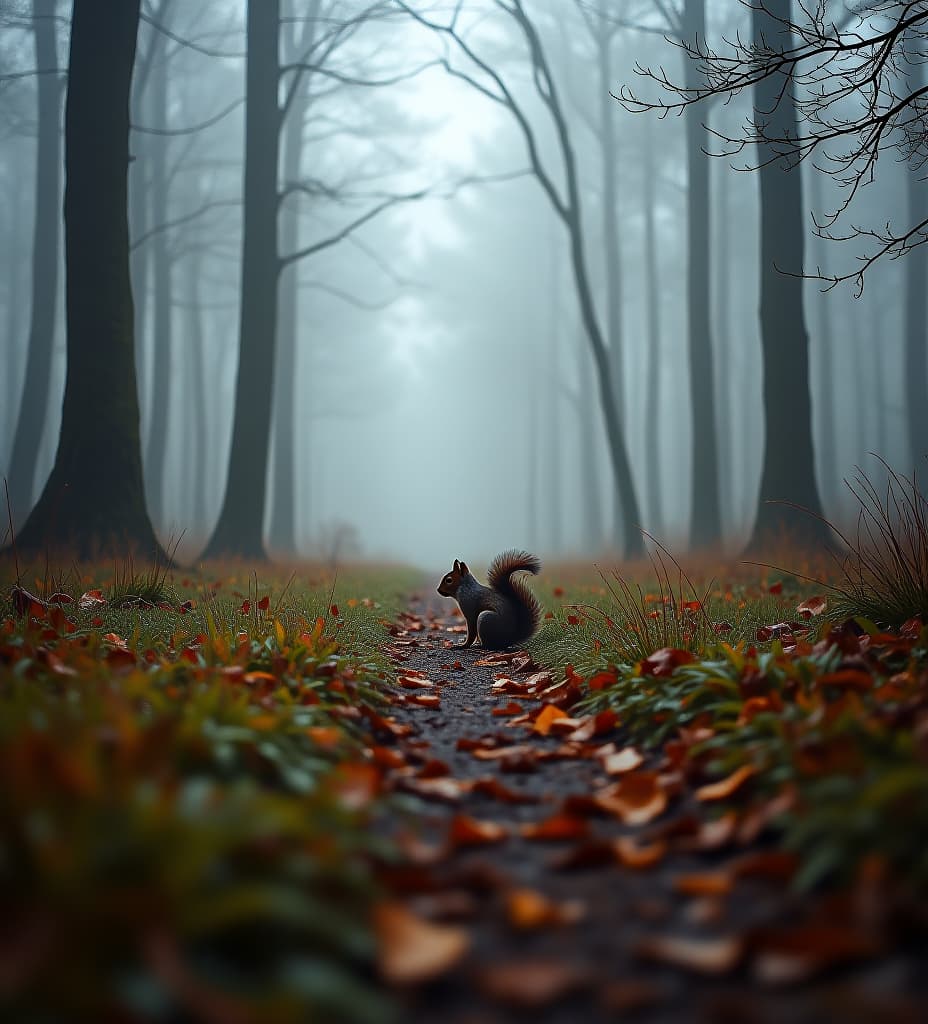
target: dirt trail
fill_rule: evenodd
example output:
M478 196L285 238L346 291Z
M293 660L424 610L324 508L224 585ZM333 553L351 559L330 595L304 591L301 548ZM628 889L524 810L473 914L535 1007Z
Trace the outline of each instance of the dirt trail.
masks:
M403 1021L481 1024L526 1020L542 1024L612 1021L734 1021L923 1020L917 956L862 962L799 984L760 984L742 954L744 934L803 919L803 900L782 883L740 876L732 892L680 894L680 878L707 874L733 858L731 849L686 851L687 842L672 841L670 852L646 868L627 866L615 855L614 839L627 836L644 861L671 821L684 822L688 812L685 794L651 824L631 826L615 815L589 814L589 796L616 781L591 752L612 741L620 751L626 745L619 729L575 743L561 727L556 735L541 735L528 724L512 725L518 714L493 714L515 701L534 719L544 702L517 693L527 686L541 692L550 684L524 656L507 651L508 662L484 664L491 652L460 648L464 623L448 601L428 595L414 599L390 648L401 674L411 673L390 718L409 732L397 741L405 763L392 777L392 784L410 800L420 826L407 863L389 876L398 898L421 917L465 928L472 938L468 955L438 979L405 990ZM648 946L669 938L695 941L680 954L690 965L680 969L648 954ZM528 838L523 832L562 813L566 799L572 813L555 827L579 833L562 839ZM506 837L485 844L467 832L471 819L501 825ZM490 738L514 751L497 760ZM660 767L646 759L643 769Z

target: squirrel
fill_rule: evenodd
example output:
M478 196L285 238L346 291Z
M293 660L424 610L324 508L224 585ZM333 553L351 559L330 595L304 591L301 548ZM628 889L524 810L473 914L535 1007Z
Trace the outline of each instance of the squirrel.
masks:
M521 581L510 579L513 573L521 571L537 574L541 567L539 558L525 551L509 550L498 555L491 564L487 574L489 586L484 586L477 581L463 561L455 559L451 571L444 576L437 589L439 594L455 598L467 622L467 638L461 646L470 647L478 637L485 648L502 649L530 638L536 631L540 617L540 607L536 598Z

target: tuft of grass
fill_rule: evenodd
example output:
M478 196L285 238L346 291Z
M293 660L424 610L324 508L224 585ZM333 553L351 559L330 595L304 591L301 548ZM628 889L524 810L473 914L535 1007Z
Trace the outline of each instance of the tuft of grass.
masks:
M847 548L847 553L839 559L839 582L824 584L833 595L832 608L840 614L862 616L882 626L897 627L915 616L928 622L928 499L918 487L915 472L909 478L897 472L881 457L875 456L886 471L885 491L880 491L870 477L859 468L854 482L845 482L859 503L856 534L850 539L833 524L829 524Z
M117 565L114 571L114 579L107 592L107 602L115 608L146 607L155 607L173 600L173 594L167 582L171 564L156 560L148 569L137 571L131 554L126 557L121 566Z

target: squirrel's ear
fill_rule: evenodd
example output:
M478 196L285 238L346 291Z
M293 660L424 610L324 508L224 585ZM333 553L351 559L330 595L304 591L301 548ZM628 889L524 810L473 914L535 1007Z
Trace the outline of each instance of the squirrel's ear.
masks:
M453 565L453 571L457 572L461 569L460 568L458 559L455 559Z
M460 571L464 574L468 574L469 570L466 564L462 560L460 563Z

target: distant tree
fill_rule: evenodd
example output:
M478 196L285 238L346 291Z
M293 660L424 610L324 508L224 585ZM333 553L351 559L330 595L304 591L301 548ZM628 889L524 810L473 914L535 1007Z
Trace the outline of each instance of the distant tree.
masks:
M67 369L60 436L53 470L36 505L16 541L25 552L67 547L79 555L124 553L130 545L147 552L160 551L146 510L142 474L133 335L133 303L129 272L129 240L127 210L127 174L129 158L129 104L141 0L127 0L105 5L93 0L74 0L65 113L65 234Z
M61 103L64 81L58 72L56 0L34 0L32 7L37 99L37 140L32 258L31 311L24 382L21 395L9 471L10 501L13 512L21 522L31 507L37 483L36 474L43 435L49 416L53 347L57 322L61 219Z
M531 70L530 81L556 139L557 167L548 167L543 157L538 136L528 112L529 108L490 59L479 54L466 37L460 17L465 4L460 0L450 5L437 5L441 20L403 0L394 0L397 7L407 12L418 23L434 32L458 57L462 65L454 64L447 50L442 61L448 72L506 110L515 122L524 139L528 152L530 168L565 230L569 240L573 278L584 328L596 369L597 388L611 465L616 508L623 535L616 538L616 547L630 557L644 553L644 546L640 531L639 505L631 470L620 410L613 384L613 368L608 340L596 308L588 265L578 170L571 130L538 28L521 0L493 0L491 7L509 20L525 46Z

